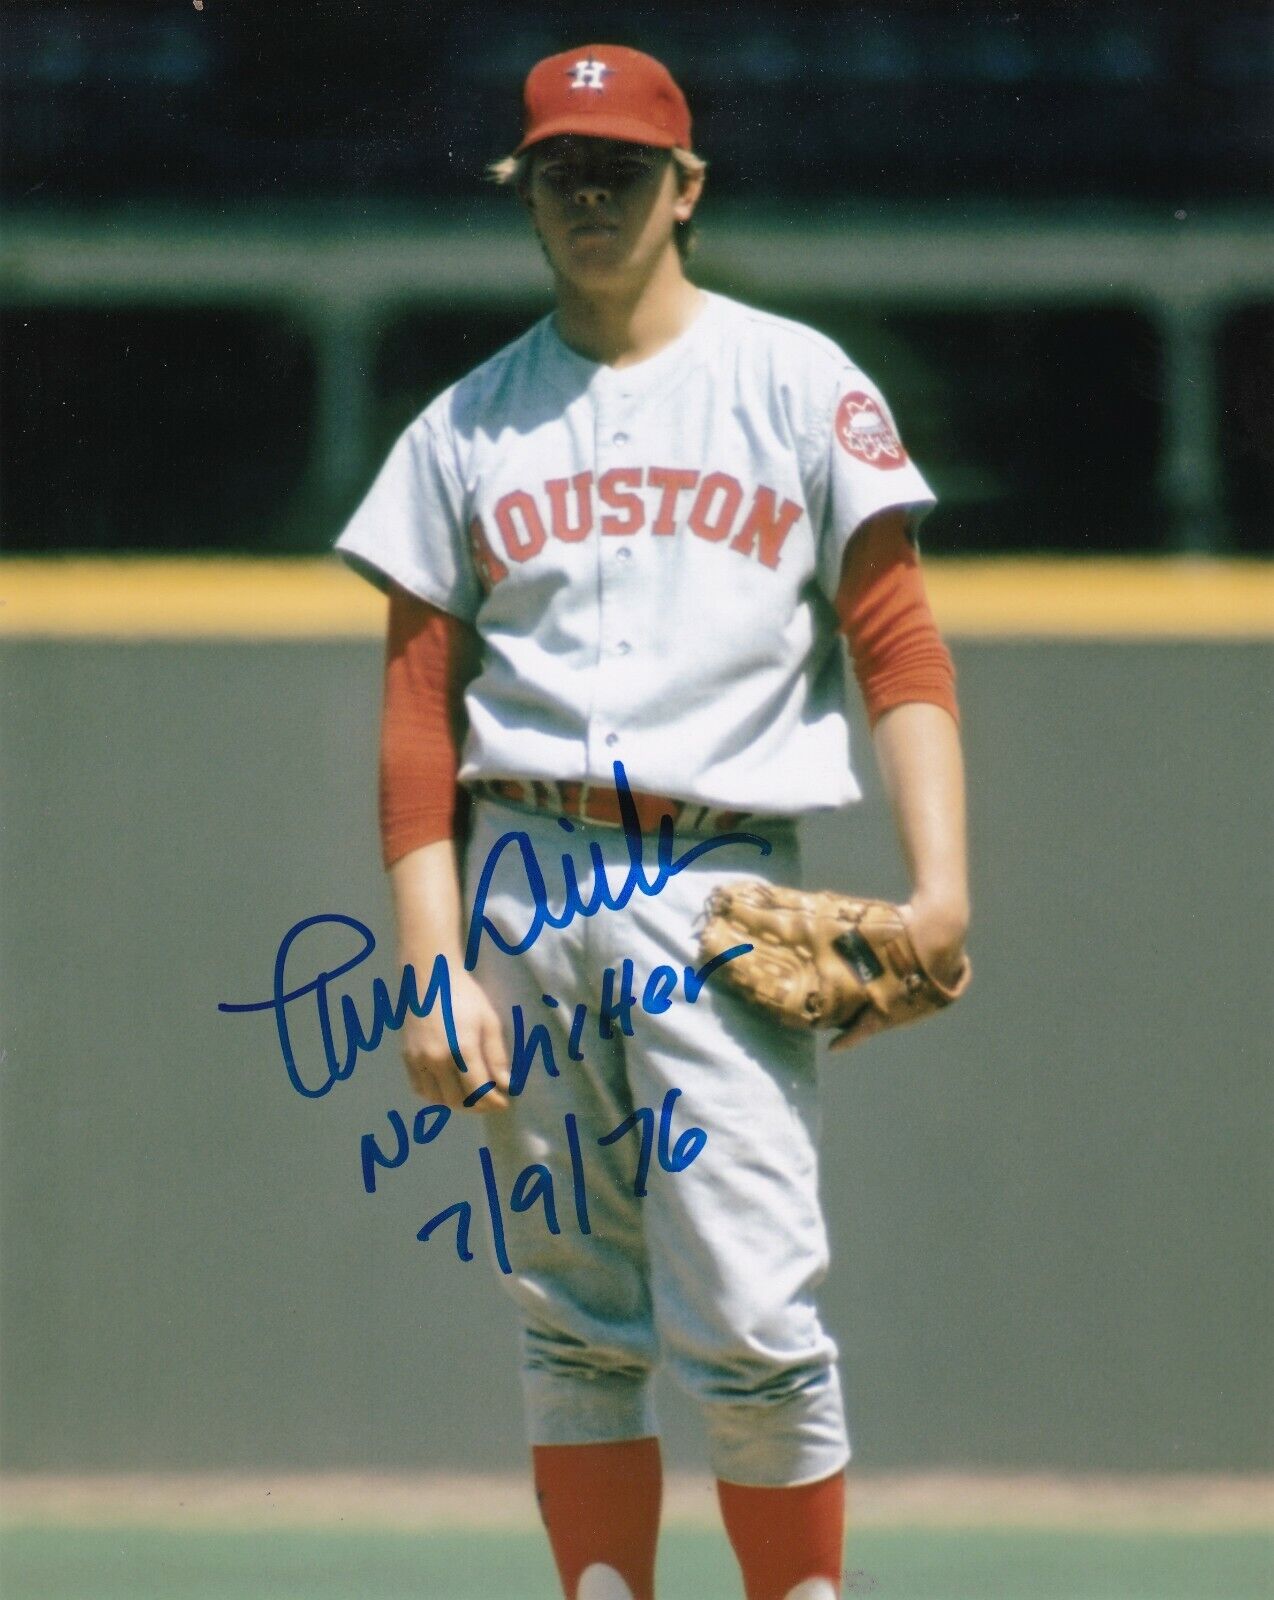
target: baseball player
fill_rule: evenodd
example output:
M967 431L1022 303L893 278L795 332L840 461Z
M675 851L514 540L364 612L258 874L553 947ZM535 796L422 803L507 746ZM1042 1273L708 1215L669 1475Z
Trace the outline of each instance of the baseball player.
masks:
M701 1410L724 1521L749 1600L826 1600L840 1593L848 1441L835 1356L814 1300L828 1257L818 1193L815 1041L711 977L691 1000L678 975L696 968L696 927L713 892L748 879L779 888L799 883L798 817L856 800L845 708L847 659L861 688L914 892L899 913L920 964L946 995L960 990L968 912L962 766L952 666L926 602L913 534L932 497L873 382L835 345L810 329L696 287L684 266L704 177L684 96L663 65L629 48L592 44L540 61L525 82L525 138L493 172L518 193L553 274L555 310L437 399L405 430L337 548L390 595L381 762L381 824L403 962L428 972L438 951L449 958L461 1075L437 1015L407 1020L403 1051L413 1087L430 1100L472 1109L504 1206L505 1283L517 1308L527 1420L538 1499L567 1600L650 1600L660 1505L660 1457L649 1380L660 1361ZM550 903L562 906L568 873L589 905L603 873L613 893L631 867L632 828L620 824L622 776L644 838L671 824L682 868L656 892L549 927L515 956L535 913L527 852L543 867ZM673 1104L672 1139L685 1124L707 1135L693 1162L633 1178L642 1111ZM514 1008L551 1038L557 1071L534 1070L511 1092L509 1034ZM898 1018L864 1006L836 1042L852 1045ZM582 1164L589 1228L567 1226L570 1174ZM466 970L466 936L480 874L482 936ZM662 970L677 990L647 1007L642 986ZM624 1007L613 990L625 982L642 1001ZM609 984L609 1025L595 1025Z

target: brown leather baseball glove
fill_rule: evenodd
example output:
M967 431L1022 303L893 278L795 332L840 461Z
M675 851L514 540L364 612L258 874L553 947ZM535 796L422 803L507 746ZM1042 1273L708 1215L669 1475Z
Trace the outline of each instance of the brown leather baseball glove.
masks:
M804 891L749 880L716 889L706 902L700 956L706 961L740 944L752 944L752 951L728 961L720 970L721 979L781 1022L795 1027L843 1029L831 1046L845 1048L887 1028L916 1022L962 997L972 977L968 957L954 985L947 987L925 971L914 949L903 910L889 902L857 898L830 891Z

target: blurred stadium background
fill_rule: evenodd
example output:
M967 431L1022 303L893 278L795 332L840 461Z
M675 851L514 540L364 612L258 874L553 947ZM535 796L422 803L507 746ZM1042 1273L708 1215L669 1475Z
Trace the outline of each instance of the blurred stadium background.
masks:
M959 1014L827 1076L825 1185L836 1250L827 1313L843 1349L858 1459L850 1592L1119 1600L1244 1600L1273 1593L1269 977L1274 489L1274 16L1264 3L738 4L285 4L8 2L0 13L0 1199L0 1401L4 1596L548 1596L553 1592L526 1485L511 1336L487 1273L414 1241L421 1220L473 1187L475 1139L456 1133L368 1199L358 1179L358 1136L409 1105L391 1044L324 1102L301 1102L288 1087L267 1020L219 1016L216 1002L264 994L279 937L300 917L340 909L390 934L373 817L382 604L324 554L396 434L429 398L548 308L547 278L512 199L483 184L483 165L516 143L521 74L548 51L605 37L658 53L686 85L709 170L696 277L824 329L881 382L942 502L924 531L932 590L960 672L971 785L979 982ZM733 1595L693 1421L666 1395L673 1594ZM861 728L864 804L809 828L809 878L900 894L902 868Z

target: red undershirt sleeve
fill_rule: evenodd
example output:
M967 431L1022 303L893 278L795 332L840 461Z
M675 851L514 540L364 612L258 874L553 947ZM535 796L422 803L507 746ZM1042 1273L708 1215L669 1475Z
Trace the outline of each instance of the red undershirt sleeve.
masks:
M940 636L927 599L917 551L907 535L905 512L888 510L871 519L847 545L835 606L872 729L887 710L905 702L921 701L940 705L960 724L954 668L950 654Z
M477 635L471 626L394 585L390 585L379 768L379 802L382 855L386 868L415 848L444 839L461 837L467 817L467 797L456 781L464 729L463 692L478 663Z

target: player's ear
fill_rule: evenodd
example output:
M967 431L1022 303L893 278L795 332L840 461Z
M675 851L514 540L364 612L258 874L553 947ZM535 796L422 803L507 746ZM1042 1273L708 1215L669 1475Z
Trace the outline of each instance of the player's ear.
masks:
M691 220L703 187L702 179L698 179L691 185L682 188L674 207L674 217L679 222L687 222Z
M706 162L689 152L677 149L672 153L678 189L678 194L674 209L676 220L680 222L689 222L701 196L706 176Z

